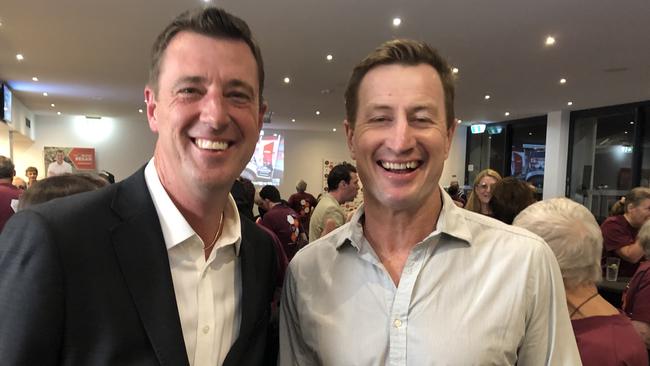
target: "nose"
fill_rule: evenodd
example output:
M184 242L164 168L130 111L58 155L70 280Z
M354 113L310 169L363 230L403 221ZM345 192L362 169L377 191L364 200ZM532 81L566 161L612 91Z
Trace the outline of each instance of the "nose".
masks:
M204 95L201 105L200 116L200 122L207 124L214 129L218 130L224 128L229 123L230 119L228 112L227 100L226 100L220 91L210 91Z
M400 115L394 120L389 134L386 138L386 146L396 153L403 153L409 151L415 147L415 140L412 127L409 123L405 115Z

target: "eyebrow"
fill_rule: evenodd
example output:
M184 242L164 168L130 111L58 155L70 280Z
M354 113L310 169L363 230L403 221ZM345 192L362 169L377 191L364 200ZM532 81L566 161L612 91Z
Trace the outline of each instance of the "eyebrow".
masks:
M172 90L173 90L177 89L180 85L185 84L197 84L205 82L206 78L205 78L201 76L184 76L178 79L177 79L173 86Z
M246 90L252 96L256 96L256 94L254 88L249 83L239 79L232 79L227 82L225 86L227 87L236 88L242 88Z
M173 86L173 90L177 89L180 85L187 84L201 84L206 82L208 80L202 76L183 76L176 81ZM226 88L243 88L254 97L256 95L253 87L247 82L240 79L233 79L228 81L225 85Z

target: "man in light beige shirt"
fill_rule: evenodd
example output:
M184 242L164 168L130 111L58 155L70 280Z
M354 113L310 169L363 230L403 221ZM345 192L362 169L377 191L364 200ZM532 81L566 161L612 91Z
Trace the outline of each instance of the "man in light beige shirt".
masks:
M264 74L260 51L244 21L220 9L209 7L180 15L161 33L154 44L149 81L144 91L150 129L159 135L151 162L127 179L98 191L71 197L21 211L0 237L0 334L12 336L0 338L0 358L5 365L65 364L70 365L266 365L275 361L275 346L269 339L270 307L275 286L276 259L271 238L251 221L241 218L229 191L254 152L266 107L262 97Z

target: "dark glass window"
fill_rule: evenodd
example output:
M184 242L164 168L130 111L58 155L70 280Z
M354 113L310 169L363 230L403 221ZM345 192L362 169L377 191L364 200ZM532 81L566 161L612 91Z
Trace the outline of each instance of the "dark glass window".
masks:
M537 193L541 195L543 187L545 164L545 156L546 128L547 124L546 117L532 118L525 123L511 124L511 131L512 138L511 147L511 151L509 175L516 177L535 186Z

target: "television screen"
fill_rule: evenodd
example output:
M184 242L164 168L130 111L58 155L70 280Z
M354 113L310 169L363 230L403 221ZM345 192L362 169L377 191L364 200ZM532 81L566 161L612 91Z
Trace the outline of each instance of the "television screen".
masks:
M6 122L11 122L12 112L11 105L12 107L12 93L7 84L3 84L2 86L3 102L2 120Z
M254 154L242 174L243 177L252 181L255 186L272 185L279 186L283 177L284 165L284 137L280 134L275 133L271 134L264 134L264 130L259 138Z

